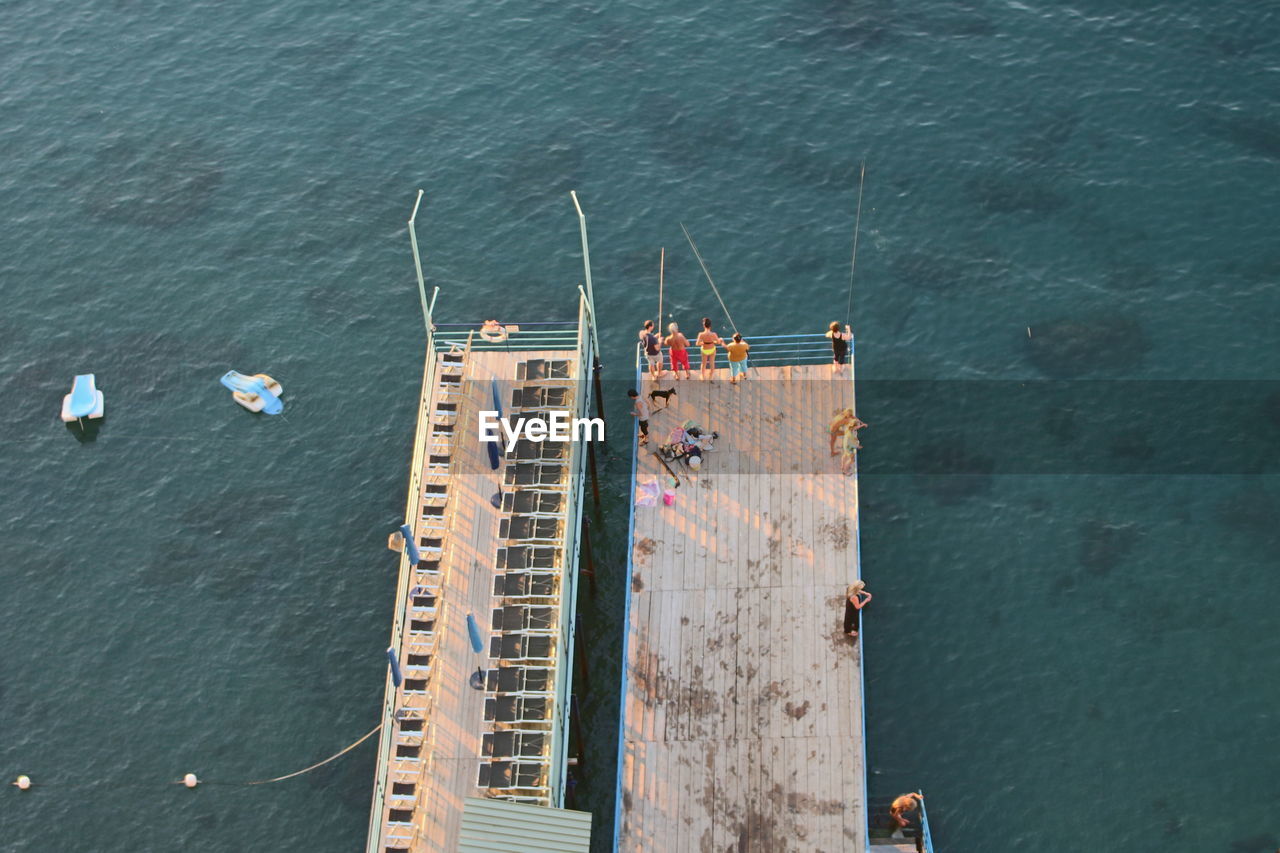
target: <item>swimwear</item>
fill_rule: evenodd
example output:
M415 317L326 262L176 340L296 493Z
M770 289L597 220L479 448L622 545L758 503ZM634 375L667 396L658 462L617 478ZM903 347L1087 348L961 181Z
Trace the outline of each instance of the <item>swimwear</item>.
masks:
M835 364L844 364L848 349L846 340L842 337L836 337L834 334L831 339L832 344L833 360Z
M716 351L716 347L713 345L711 346L705 346L701 347L700 351L703 356L710 356L714 355Z
M670 349L669 353L671 368L673 371L681 367L686 370L690 369L689 357L687 349Z
M731 377L745 374L747 363L746 359L739 361L730 361Z

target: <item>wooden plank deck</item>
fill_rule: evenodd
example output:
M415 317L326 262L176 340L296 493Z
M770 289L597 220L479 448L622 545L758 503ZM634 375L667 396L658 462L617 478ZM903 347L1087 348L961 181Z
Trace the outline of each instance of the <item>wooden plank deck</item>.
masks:
M398 692L396 705L422 714L425 733L416 739L400 732L394 744L422 744L419 762L390 760L387 804L380 817L385 828L392 809L412 809L412 824L384 834L382 848L394 847L396 834L406 839L399 844L421 853L456 850L466 797L487 797L488 791L476 785L483 733L495 730L495 724L484 720L485 692L469 687L469 677L480 667L494 666L488 651L491 611L498 601L493 591L500 511L489 502L499 483L499 472L490 471L486 448L477 439L477 410L492 408L489 379L507 380L504 393L509 394L518 361L537 358L576 359L574 351L471 351L465 361L462 385L469 393L456 423L447 478L423 474L423 488L447 480L448 492L444 523L446 529L439 576L431 580L440 588L434 639L416 649L433 655L425 696ZM467 613L474 614L487 648L479 654L471 650L466 622ZM390 795L392 782L412 783L417 787L412 800L398 802ZM399 654L403 663L414 650L409 633ZM437 381L428 410L434 413L441 384ZM428 573L415 573L415 578L428 579ZM566 665L558 656L553 666ZM406 680L414 675L406 668Z
M651 452L686 418L721 434L714 451L704 455L700 471L683 478L674 507L635 508L632 591L628 643L619 850L628 851L723 853L863 850L865 845L864 754L859 646L842 635L843 590L856 576L857 478L842 476L827 447L826 426L834 410L853 402L849 376L831 380L827 365L753 368L751 378L732 388L720 370L716 382L680 381L670 408L652 414L650 445L640 448L637 477L666 476Z

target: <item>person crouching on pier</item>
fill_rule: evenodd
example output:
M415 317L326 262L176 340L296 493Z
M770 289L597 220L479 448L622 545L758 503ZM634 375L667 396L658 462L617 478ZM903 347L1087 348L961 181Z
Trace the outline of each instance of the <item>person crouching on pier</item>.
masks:
M891 837L904 838L902 830L911 825L911 819L923 798L921 794L913 792L901 795L894 799L890 807L890 817L894 824L894 831Z

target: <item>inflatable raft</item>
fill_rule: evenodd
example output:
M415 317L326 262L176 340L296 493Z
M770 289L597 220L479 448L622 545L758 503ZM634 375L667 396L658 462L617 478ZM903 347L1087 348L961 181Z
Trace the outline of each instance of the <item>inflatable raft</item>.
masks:
M267 374L244 375L233 370L223 376L219 382L233 392L233 399L243 407L253 412L264 412L268 414L279 414L283 409L283 403L279 398L283 393L282 385Z
M96 388L94 374L84 374L75 376L71 393L64 396L60 418L65 422L77 421L86 417L96 419L104 417L104 394Z

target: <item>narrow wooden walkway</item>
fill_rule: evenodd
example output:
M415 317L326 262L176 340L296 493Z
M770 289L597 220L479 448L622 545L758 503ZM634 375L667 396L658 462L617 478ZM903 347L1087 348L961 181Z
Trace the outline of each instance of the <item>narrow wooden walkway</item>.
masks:
M666 476L651 453L673 427L690 418L722 435L697 474L672 464L683 480L673 507L636 508L625 705L620 851L770 853L863 850L865 843L864 755L859 647L842 633L843 589L857 576L857 479L843 476L827 448L826 427L833 411L852 402L849 376L832 380L828 366L756 367L750 379L733 388L722 375L714 382L680 381L670 408L652 415L650 446L640 448L638 478Z

